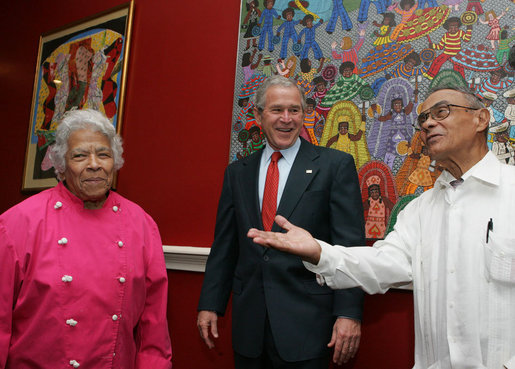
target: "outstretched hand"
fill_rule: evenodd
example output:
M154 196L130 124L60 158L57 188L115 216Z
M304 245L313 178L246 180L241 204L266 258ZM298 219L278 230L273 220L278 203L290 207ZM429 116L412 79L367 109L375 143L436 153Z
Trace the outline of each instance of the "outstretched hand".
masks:
M279 226L287 231L287 233L273 232L262 231L254 228L249 229L247 236L253 239L254 242L263 246L273 248L299 256L304 260L315 265L319 263L321 252L321 248L317 241L311 236L311 234L302 228L295 226L283 217L279 215L275 217L275 221Z

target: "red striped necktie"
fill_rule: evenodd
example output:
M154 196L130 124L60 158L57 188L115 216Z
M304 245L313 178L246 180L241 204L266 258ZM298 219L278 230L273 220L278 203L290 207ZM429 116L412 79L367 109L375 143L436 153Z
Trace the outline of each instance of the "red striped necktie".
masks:
M278 160L283 156L278 150L272 154L270 163L268 167L264 191L263 198L262 211L262 215L263 227L265 231L270 231L272 227L276 213L277 205L277 198L279 178L279 172L277 164Z

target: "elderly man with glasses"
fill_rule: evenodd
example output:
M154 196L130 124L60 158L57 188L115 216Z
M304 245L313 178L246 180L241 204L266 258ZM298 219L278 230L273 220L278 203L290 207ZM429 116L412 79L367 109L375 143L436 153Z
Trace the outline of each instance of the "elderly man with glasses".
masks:
M336 289L359 286L369 293L383 293L392 287L412 283L415 308L415 368L445 369L468 368L515 369L515 233L511 216L515 207L515 168L501 163L487 148L486 139L490 113L470 91L450 85L431 91L424 103L416 124L431 157L446 169L437 180L434 187L413 201L400 213L394 230L383 240L376 242L373 247L331 247L324 242L313 239L309 233L280 217L275 220L287 233L264 232L251 229L248 234L256 243L299 255L303 258L305 267L321 276L329 286Z

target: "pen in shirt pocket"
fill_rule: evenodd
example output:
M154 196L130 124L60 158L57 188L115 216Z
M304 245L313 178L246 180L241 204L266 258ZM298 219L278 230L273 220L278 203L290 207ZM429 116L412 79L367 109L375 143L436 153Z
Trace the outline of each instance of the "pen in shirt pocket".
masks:
M486 235L486 243L488 243L489 239L489 235L490 231L493 231L493 220L491 217L489 221L488 220Z

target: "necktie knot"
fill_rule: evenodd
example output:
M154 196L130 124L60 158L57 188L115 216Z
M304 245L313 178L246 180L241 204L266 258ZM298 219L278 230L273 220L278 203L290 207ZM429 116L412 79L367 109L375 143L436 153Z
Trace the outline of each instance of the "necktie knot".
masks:
M271 162L275 162L276 163L282 156L281 152L280 151L277 151L273 152L273 153L271 157Z

